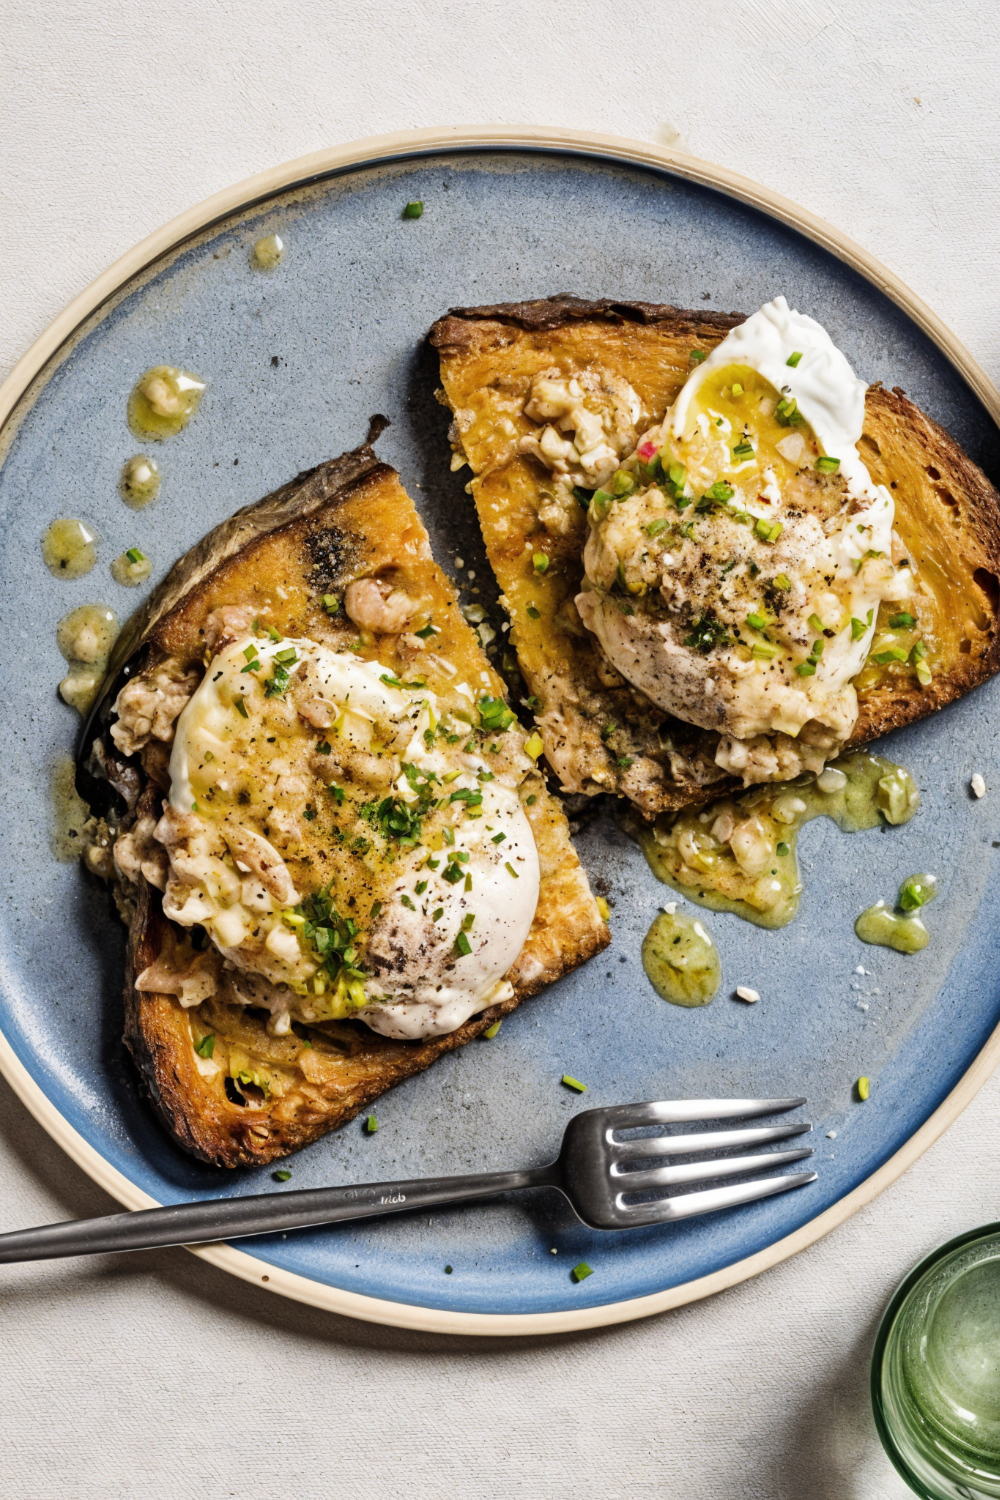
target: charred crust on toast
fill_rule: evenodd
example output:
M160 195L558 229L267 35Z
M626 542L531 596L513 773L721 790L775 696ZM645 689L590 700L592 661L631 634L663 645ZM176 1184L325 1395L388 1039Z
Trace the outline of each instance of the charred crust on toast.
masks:
M680 309L671 305L608 299L587 300L567 294L558 294L552 297L522 302L450 309L448 314L434 323L427 337L434 348L455 350L473 345L477 340L476 325L488 322L501 323L532 332L548 332L574 323L600 321L619 325L630 323L649 325L669 322L677 332L693 335L725 333L745 320L745 314Z

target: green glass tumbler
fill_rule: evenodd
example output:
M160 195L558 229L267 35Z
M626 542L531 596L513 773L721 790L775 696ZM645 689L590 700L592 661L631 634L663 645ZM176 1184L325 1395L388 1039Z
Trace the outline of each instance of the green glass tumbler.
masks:
M949 1241L920 1263L897 1289L884 1315L876 1339L872 1363L872 1401L877 1430L889 1458L915 1493L927 1500L982 1500L1000 1498L1000 1224L990 1224Z

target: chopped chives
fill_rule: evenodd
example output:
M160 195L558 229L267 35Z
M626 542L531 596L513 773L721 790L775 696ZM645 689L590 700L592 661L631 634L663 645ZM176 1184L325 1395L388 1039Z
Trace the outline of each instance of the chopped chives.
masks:
M428 883L426 880L418 882L415 887L415 894L419 896L425 892L427 888Z
M752 657L759 660L768 661L772 660L777 654L777 647L761 642L756 642L751 649L751 653Z
M592 1269L586 1262L582 1262L572 1269L571 1275L574 1281L578 1284L594 1273Z
M472 949L468 937L464 931L460 931L457 935L455 939L454 947L459 956L467 956L472 953Z
M904 611L890 617L889 622L890 627L895 629L899 628L906 629L912 628L916 623L915 617L907 612Z
M236 710L244 719L248 719L248 712L242 695L234 700L234 706Z
M194 1047L195 1052L201 1057L205 1059L211 1059L214 1051L215 1042L215 1038L214 1034L206 1034Z
M257 647L252 644L245 648L244 647L243 655L247 661L253 661L258 655Z
M378 1126L377 1118L373 1115L368 1115L365 1125L366 1133L372 1134L377 1132L379 1127Z
M550 562L548 554L541 552L535 552L532 559L534 570L540 574L544 574L548 569Z
M815 467L818 471L832 474L838 472L840 465L840 459L830 456L819 456L815 463Z
M323 611L329 615L334 615L339 611L340 603L338 596L330 594L323 594L321 602Z
M275 1181L284 1182L290 1180L292 1174L288 1169L276 1170L272 1175Z
M482 1034L485 1039L492 1039L497 1035L502 1024L502 1018L492 1023Z
M437 922L444 914L444 907L437 907L432 914L432 921Z
M540 612L533 604L528 604L526 611L529 617L533 619L538 619L541 617Z
M655 537L664 531L670 524L667 519L662 517L654 520L645 527L646 534L650 537Z
M825 628L817 614L813 613L808 618L807 622L814 631L822 632Z
M802 351L794 351L788 358L786 361L786 365L793 368L797 367L803 356Z
M505 868L513 878L519 878L518 872L516 872L509 861L505 863ZM470 883L471 881L471 877L469 877Z
M731 393L733 397L740 397L743 393L743 388L742 384L738 382L733 382L731 389Z
M126 556L131 563L137 564L146 560L145 556L138 547L134 547L127 550Z
M748 460L754 457L754 450L752 444L747 441L743 441L733 449L733 457L740 461Z
M784 841L779 841L776 846L776 853L780 856L786 856L790 851L789 845Z
M574 1091L580 1093L587 1091L587 1085L570 1075L564 1074L561 1079L561 1083L565 1086Z
M419 199L406 204L402 212L402 218L410 220L418 219L422 216L423 210L423 202Z
M778 574L774 580L774 586L782 591L790 591L791 587L791 580L784 574Z
M756 630L764 630L768 624L766 618L757 613L751 613L746 618L746 623L752 628Z
M698 364L702 362L708 357L705 351L695 349L690 351L689 356L690 363L694 364Z

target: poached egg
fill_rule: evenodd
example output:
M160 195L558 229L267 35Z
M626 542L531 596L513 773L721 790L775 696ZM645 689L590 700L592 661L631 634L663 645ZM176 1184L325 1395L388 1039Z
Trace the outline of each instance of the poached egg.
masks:
M484 733L472 690L458 689L450 712L420 680L404 682L385 666L308 640L244 635L217 653L178 721L170 762L170 796L155 835L167 848L170 866L163 904L165 915L182 926L201 925L230 968L243 972L254 1003L271 1008L273 1030L286 1032L293 1017L309 1023L351 1015L386 1035L409 1038L449 1033L477 1012L513 993L505 976L521 951L535 912L539 887L539 856L517 788L531 766L516 726Z

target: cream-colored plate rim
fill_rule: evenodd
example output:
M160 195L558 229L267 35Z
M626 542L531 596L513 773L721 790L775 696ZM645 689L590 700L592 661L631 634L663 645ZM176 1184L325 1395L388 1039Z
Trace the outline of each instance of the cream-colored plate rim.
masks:
M721 166L644 142L599 134L540 127L458 127L388 134L317 152L257 174L203 201L146 238L112 265L66 307L26 353L0 387L0 431L34 382L86 321L133 278L209 226L280 192L351 170L433 153L482 149L542 151L577 154L628 165L652 167L717 190L794 228L853 268L900 307L944 353L999 424L1000 393L971 355L937 316L891 271L828 223L785 198ZM282 1270L225 1243L191 1248L194 1254L232 1274L290 1298L341 1315L402 1328L448 1334L517 1336L565 1332L616 1324L672 1309L742 1282L806 1248L855 1213L903 1173L958 1117L1000 1062L1000 1024L942 1104L886 1163L849 1194L798 1230L756 1254L712 1274L659 1293L596 1307L539 1314L500 1315L439 1310L364 1296ZM0 1032L0 1071L30 1112L78 1166L126 1208L136 1210L157 1204L107 1161L63 1118Z

